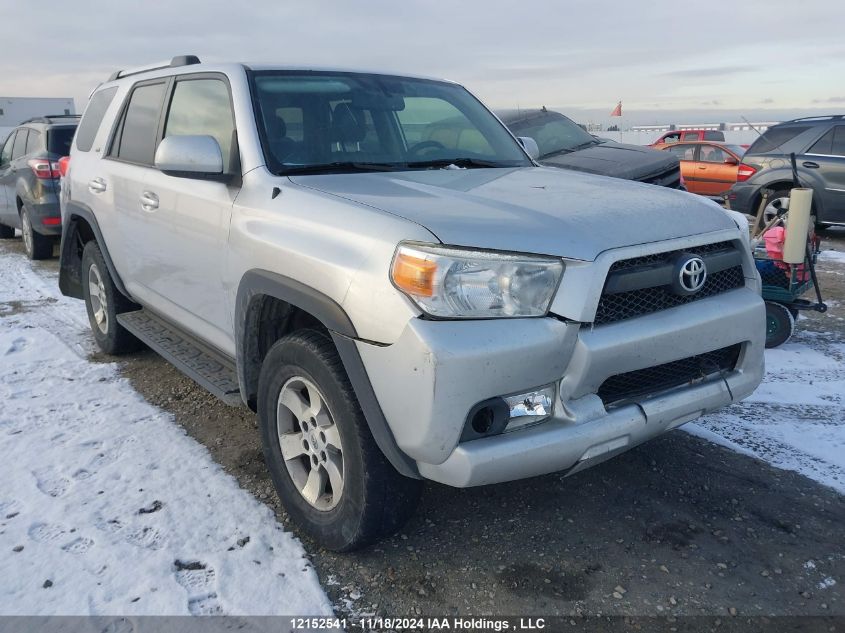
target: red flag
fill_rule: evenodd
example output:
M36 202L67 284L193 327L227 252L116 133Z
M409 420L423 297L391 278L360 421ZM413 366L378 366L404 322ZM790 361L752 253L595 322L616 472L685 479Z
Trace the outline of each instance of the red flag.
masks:
M621 100L620 100L617 105L612 112L611 111L610 117L622 117L622 104Z

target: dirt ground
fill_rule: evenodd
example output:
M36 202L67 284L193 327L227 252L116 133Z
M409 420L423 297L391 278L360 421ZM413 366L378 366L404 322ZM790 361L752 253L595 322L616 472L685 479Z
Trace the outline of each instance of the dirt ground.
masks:
M555 615L582 614L682 615L845 614L845 497L795 473L779 470L682 432L674 432L569 479L556 475L464 491L427 483L419 510L400 534L367 551L338 555L321 550L305 539L305 545L339 613ZM184 430L206 446L217 461L293 530L277 500L262 457L254 414L245 409L229 408L206 393L150 351L119 360L122 372L148 401L172 413ZM819 279L832 307L826 316L809 313L798 326L845 341L845 266L822 263ZM845 251L845 228L828 232L822 247ZM838 585L824 587L826 578L839 579ZM55 261L34 265L55 267Z

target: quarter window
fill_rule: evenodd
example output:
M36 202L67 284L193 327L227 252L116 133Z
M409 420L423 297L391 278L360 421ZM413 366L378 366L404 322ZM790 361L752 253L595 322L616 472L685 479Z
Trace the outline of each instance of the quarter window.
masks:
M22 128L18 130L15 140L12 153L12 160L15 160L25 155L25 149L28 130Z
M25 154L30 155L36 152L40 149L40 141L41 133L35 130L29 130L29 134L28 139L26 145Z
M128 106L124 114L121 130L112 147L111 155L123 160L134 163L149 165L153 164L157 137L158 121L165 90L165 83L143 85L135 88L131 95Z
M90 151L93 146L95 138L105 114L117 91L117 87L112 87L98 92L93 95L85 111L79 126L76 142L77 149L84 152Z
M218 79L190 79L176 82L166 123L164 136L181 135L208 135L216 139L222 151L224 173L229 173L231 158L231 151L234 128L234 119L227 84Z

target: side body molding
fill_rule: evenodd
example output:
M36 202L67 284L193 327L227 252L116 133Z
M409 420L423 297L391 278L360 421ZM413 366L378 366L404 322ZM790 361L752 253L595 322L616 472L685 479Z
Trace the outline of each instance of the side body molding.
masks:
M376 397L354 341L358 337L355 328L348 316L339 304L329 297L295 280L273 272L254 269L244 274L237 291L234 319L238 377L242 398L247 402L260 370L260 353L258 337L249 334L258 328L260 315L255 308L257 301L263 296L273 297L305 311L317 319L329 330L376 443L397 471L407 477L420 478L415 462L399 449Z

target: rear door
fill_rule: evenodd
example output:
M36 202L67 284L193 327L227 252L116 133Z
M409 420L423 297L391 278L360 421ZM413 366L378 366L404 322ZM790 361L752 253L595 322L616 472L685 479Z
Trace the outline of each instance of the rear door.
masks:
M20 228L20 222L17 207L17 182L21 168L30 169L24 160L28 135L28 128L19 128L15 133L13 138L8 162L0 166L0 185L4 190L5 205L4 210L4 223ZM6 148L4 145L4 153Z
M810 147L807 153L798 158L798 165L801 172L816 181L815 195L821 195L823 212L822 221L845 221L845 125L837 125L832 128Z
M711 196L719 196L728 190L736 181L737 160L726 149L714 144L700 144L699 149L699 155L696 169L700 193Z
M225 352L233 352L230 317L227 311L223 283L226 247L232 208L239 187L216 181L169 176L157 170L151 170L145 182L142 194L152 207L142 212L143 227L135 234L143 236L138 245L145 251L147 264L138 268L135 280L145 286L149 304L199 337ZM238 169L239 159L231 154L234 142L234 116L228 80L224 75L201 73L175 77L168 93L164 110L161 138L176 135L208 135L216 139L222 151L224 174Z
M140 280L157 266L157 245L148 228L147 213L142 206L141 198L146 180L153 170L153 162L160 123L162 107L169 79L162 78L138 83L131 90L125 102L105 159L97 162L95 169L91 171L87 185L97 217L107 241L110 254L128 291L140 300L145 299L145 286Z

